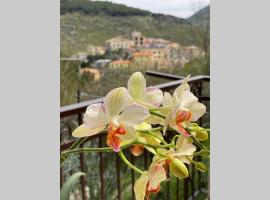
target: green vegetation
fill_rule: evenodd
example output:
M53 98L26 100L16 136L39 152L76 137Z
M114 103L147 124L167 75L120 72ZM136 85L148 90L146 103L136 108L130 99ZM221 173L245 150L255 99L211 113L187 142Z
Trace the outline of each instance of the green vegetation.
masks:
M192 24L201 26L205 27L209 27L210 25L210 5L207 6L201 9L193 15L192 16L188 18L188 22L189 20Z
M61 11L60 14L63 15L69 13L78 12L87 15L94 15L103 14L113 16L129 16L133 15L144 16L152 14L148 11L144 11L139 9L128 7L122 4L117 4L109 2L103 2L84 0L61 0L60 3L60 7Z

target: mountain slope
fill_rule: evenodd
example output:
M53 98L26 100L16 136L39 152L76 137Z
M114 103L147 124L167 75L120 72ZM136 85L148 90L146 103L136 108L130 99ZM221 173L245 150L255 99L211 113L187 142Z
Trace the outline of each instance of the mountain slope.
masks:
M85 51L86 47L91 44L96 45L103 45L105 40L109 39L118 35L125 35L135 30L142 32L145 36L158 37L178 42L183 45L189 45L191 44L200 45L200 38L198 34L198 27L193 26L189 21L171 16L159 14L154 14L150 12L128 7L121 4L116 4L108 2L93 2L85 0L61 0L61 14L60 18L61 28L61 53L64 55L71 55L79 51Z
M204 26L209 26L210 22L210 5L207 6L201 9L193 15L187 19L190 22L195 25L203 26L206 27Z

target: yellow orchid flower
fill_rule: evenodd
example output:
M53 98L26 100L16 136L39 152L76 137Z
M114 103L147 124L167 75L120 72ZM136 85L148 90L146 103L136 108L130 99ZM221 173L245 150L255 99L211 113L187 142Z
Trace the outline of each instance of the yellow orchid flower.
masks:
M160 111L163 112L166 116L163 132L165 133L167 126L169 126L178 132L183 134L185 137L190 136L190 132L189 134L185 129L186 123L197 121L200 117L204 115L206 111L206 107L201 103L198 102L198 98L192 93L190 92L190 88L188 84L188 80L189 76L185 78L183 82L180 86L176 88L172 96L167 92L164 93L163 104L164 107L170 109L164 109Z
M127 88L121 87L113 90L107 94L105 98L103 103L93 104L88 107L84 116L83 120L84 124L78 127L72 134L75 137L84 137L98 134L107 127L108 134L107 137L107 144L114 149L115 152L119 152L121 143L128 140L132 140L136 139L136 134L134 126L141 123L150 116L148 110L142 105L135 103L128 104L129 98Z
M134 189L136 200L144 200L145 198L150 199L150 194L159 192L160 188L160 183L165 180L166 180L166 172L162 165L163 164L156 163L152 163L150 166L149 170L144 172L136 182L135 181Z

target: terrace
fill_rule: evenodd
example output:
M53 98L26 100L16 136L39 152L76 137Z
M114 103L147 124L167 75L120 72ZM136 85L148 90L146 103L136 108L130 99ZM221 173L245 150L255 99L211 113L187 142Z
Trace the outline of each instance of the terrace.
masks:
M109 153L78 153L70 157L60 169L60 178L61 186L68 176L77 171L85 172L86 176L81 178L80 185L77 189L79 191L82 200L92 199L109 200L114 199L118 200L125 199L135 199L133 188L135 181L138 177L134 170L127 168L122 162L120 158L117 154ZM174 199L178 200L182 199L186 200L207 198L208 194L209 172L203 173L196 170L193 165L189 165L190 175L187 179L182 179L171 177L171 180L162 184L161 192L152 199L165 199L169 200ZM82 116L88 106L94 103L102 102L103 98L96 99L66 106L60 108L61 127L61 145L60 152L69 149L75 141L71 134L75 124L79 126L82 122ZM205 116L200 119L198 123L209 128L209 103L210 99L209 94L209 86L210 76L195 76L190 78L189 82L192 91L208 108ZM181 84L183 77L179 76L150 71L147 71L147 75L169 80L168 82L161 84L155 86L164 91L171 91ZM152 156L149 152L145 151L141 156L137 157L133 156L128 150L124 150L126 155L132 164L136 163L136 165L142 169L147 169L151 161ZM104 134L101 134L89 137L79 147L102 147L106 146ZM197 157L197 161L202 161L210 165L201 157Z

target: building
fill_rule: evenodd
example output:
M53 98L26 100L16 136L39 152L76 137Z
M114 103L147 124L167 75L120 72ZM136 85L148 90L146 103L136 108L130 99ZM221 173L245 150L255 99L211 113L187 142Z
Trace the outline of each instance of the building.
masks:
M96 46L90 45L87 47L87 53L88 51L89 55L95 56L100 55L104 55L106 51L105 47L100 46Z
M131 33L131 38L134 43L135 48L136 47L140 47L143 46L145 41L145 37L143 36L141 32L139 32L135 31Z
M143 51L148 51L152 53L152 57L151 58L153 62L155 62L164 61L166 58L166 52L164 48L148 48Z
M90 68L92 67L89 67L85 68L81 68L81 72L82 74L86 73L94 75L94 80L96 81L100 79L101 78L100 71L98 69Z
M134 53L133 54L133 61L136 63L143 63L152 62L153 53L150 51L144 50L146 51L138 51Z
M129 60L114 60L116 61L112 61L109 65L109 68L112 69L114 69L127 68L131 65L131 61Z
M134 42L131 40L122 36L118 36L116 37L106 41L105 44L106 42L106 49L110 50L108 51L113 51L121 49L128 49L133 47L134 46Z
M187 60L191 60L195 58L200 57L202 54L203 56L203 51L198 47L194 45L190 45L190 46L183 47L182 49L182 53L184 57L186 57Z
M180 44L179 44L175 42L172 42L170 43L166 46L165 51L167 59L174 62L178 60L177 59L181 56L181 48Z

